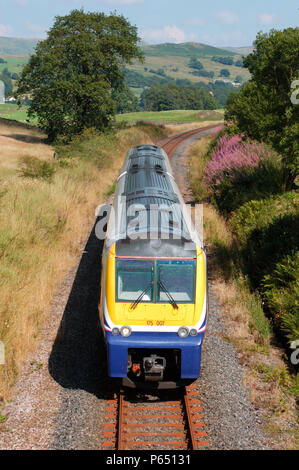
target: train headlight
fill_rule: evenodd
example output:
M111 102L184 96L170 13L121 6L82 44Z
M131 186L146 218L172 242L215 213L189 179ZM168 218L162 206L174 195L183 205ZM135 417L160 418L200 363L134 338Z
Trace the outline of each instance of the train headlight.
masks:
M119 328L115 327L112 329L112 335L116 336L120 334L120 332Z
M179 328L178 332L178 336L181 338L185 338L189 335L189 331L187 327L182 327L180 328Z
M195 329L191 329L190 331L190 335L193 336L197 336L197 330Z
M124 337L129 337L131 334L131 328L128 326L123 326L120 331L121 335Z

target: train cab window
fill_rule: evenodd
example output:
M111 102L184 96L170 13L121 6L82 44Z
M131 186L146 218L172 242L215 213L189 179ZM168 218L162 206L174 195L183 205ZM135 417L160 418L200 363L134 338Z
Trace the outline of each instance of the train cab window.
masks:
M125 302L128 301L136 301L140 295L142 295L141 302L153 302L153 295L154 287L153 289L154 271L154 262L145 260L117 260L116 280L117 300Z
M170 294L174 301L180 303L194 303L195 295L195 261L157 261L157 302L165 302L169 301L169 296L166 294Z

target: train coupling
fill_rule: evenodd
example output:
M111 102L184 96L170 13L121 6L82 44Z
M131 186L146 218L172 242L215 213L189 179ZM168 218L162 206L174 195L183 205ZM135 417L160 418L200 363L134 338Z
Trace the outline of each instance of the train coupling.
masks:
M151 382L155 381L159 381L163 380L164 373L166 366L166 360L164 357L160 357L155 354L152 354L151 356L143 358L143 366L145 381Z

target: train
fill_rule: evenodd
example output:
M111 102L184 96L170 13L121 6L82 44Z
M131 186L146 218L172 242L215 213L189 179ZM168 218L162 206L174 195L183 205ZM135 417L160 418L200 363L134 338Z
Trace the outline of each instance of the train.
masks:
M202 346L208 318L208 300L207 259L203 243L192 221L189 209L185 203L175 181L167 154L162 148L154 145L140 145L129 150L117 181L115 194L107 226L102 258L101 292L99 307L100 322L104 335L107 353L108 376L121 380L123 386L134 388L151 387L158 389L168 389L184 386L196 380L200 375Z

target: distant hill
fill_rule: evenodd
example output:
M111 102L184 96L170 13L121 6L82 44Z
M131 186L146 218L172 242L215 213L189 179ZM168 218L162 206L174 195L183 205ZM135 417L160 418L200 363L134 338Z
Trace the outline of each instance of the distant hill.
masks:
M228 47L223 49L226 51L233 52L240 55L245 56L253 52L254 48L251 46L247 46L249 47Z
M225 88L233 87L237 81L240 85L250 79L249 70L242 67L242 56L248 54L253 49L248 47L240 48L220 48L200 43L190 42L178 44L168 43L150 45L141 40L139 44L145 57L144 64L136 61L126 67L126 83L133 89L136 96L140 96L145 89L153 85L172 82L178 85L185 86L202 83L211 87L217 81ZM30 55L34 52L38 39L27 39L0 37L0 56L5 57L6 62L0 65L0 74L3 68L8 68L11 73L15 72L20 74ZM201 70L195 70L189 60L195 58L200 62ZM223 98L218 100L222 105ZM225 68L226 75L222 74Z
M129 86L133 88L136 95L140 96L144 89L153 85L166 83L172 81L179 85L186 86L199 83L205 83L206 85L217 80L225 83L229 82L233 83L237 82L241 84L249 80L250 74L248 70L242 67L242 57L249 48L232 48L228 50L204 44L192 42L177 44L172 43L154 44L156 45L141 44L145 60L142 64L136 61L126 67L126 81ZM192 65L191 59L196 59L199 63L196 70Z
M33 53L37 43L40 40L35 39L11 38L7 37L0 37L0 55L7 55L24 56L29 55Z
M152 56L159 57L168 56L191 57L201 58L213 56L233 56L240 53L234 51L226 50L218 48L204 44L198 43L191 43L182 43L180 44L168 43L153 45L145 45L142 47L143 51L146 56Z

